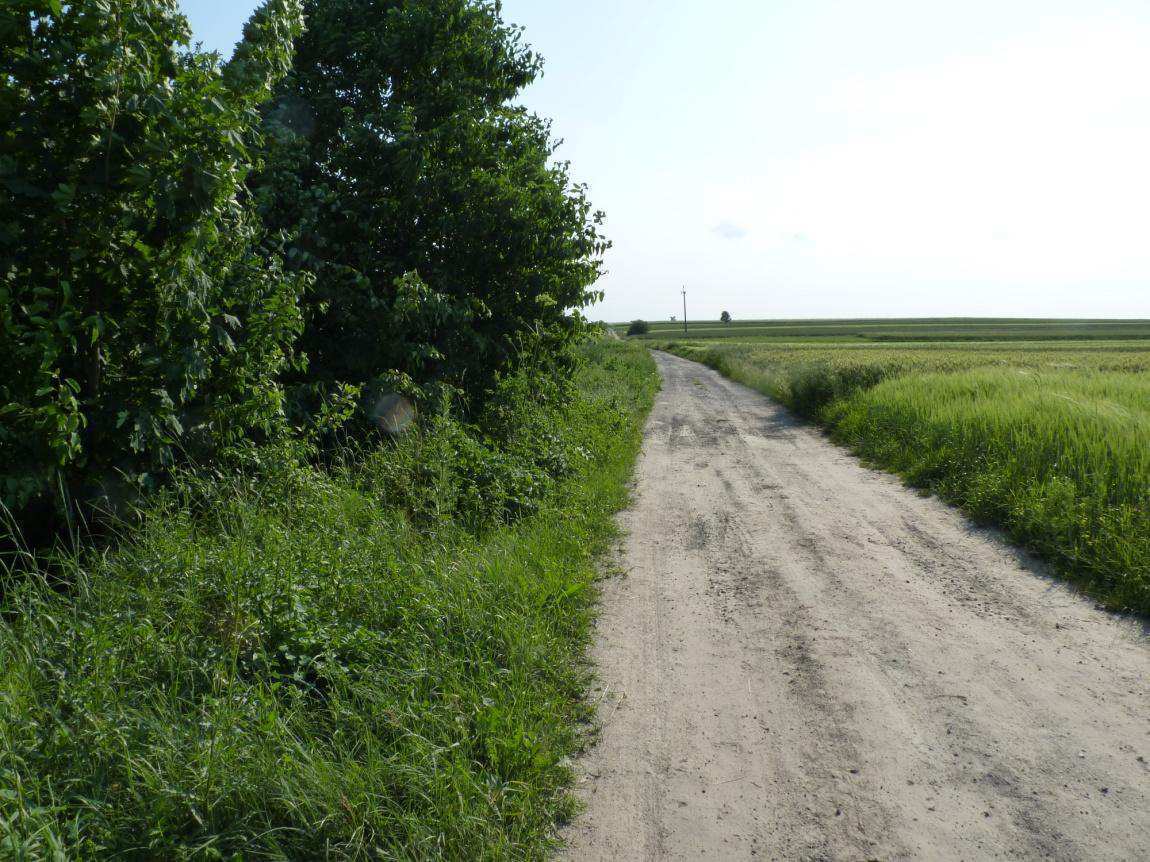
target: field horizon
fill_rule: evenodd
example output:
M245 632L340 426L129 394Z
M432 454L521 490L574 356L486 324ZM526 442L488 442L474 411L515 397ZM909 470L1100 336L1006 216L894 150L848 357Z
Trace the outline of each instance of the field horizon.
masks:
M634 337L650 340L672 339L679 340L714 339L748 341L853 341L867 343L895 342L1062 341L1150 341L1150 319L1135 318L943 317L915 317L897 318L869 317L865 318L791 318L734 320L725 324L717 320L688 319L685 333L682 321L647 321L648 332ZM608 324L618 334L625 334L631 322Z

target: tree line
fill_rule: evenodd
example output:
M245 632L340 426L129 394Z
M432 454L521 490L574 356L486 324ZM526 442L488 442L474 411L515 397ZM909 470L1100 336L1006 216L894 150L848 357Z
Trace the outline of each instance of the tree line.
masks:
M242 463L256 446L321 429L331 416L360 416L385 393L401 393L421 405L480 415L505 378L521 371L563 377L584 323L579 310L594 300L605 248L601 218L560 161L548 122L514 103L518 93L541 74L542 62L491 0L268 0L253 13L230 60L197 47L176 0L6 0L0 20L0 502L24 519L105 503L153 488L176 465Z

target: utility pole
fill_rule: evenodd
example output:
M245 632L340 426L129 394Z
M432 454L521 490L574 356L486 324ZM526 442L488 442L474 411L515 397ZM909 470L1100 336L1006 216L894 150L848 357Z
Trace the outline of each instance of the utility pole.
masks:
M682 290L683 302L683 322L684 334L686 335L688 330L687 325L686 295L686 290L684 285Z

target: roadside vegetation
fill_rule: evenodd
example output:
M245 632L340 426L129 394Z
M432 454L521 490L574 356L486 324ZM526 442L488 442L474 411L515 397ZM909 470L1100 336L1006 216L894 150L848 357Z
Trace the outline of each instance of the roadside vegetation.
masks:
M608 541L658 377L644 348L605 335L585 319L607 246L598 214L556 155L548 124L516 103L543 63L490 0L268 0L255 11L230 59L199 50L174 0L14 0L0 12L0 707L0 859L322 859L542 857L571 804L564 792L586 705L584 655L597 555Z
M980 522L1002 526L1013 539L1051 562L1058 571L1112 608L1150 613L1150 341L961 344L905 343L888 345L795 343L791 344L739 343L735 334L729 342L670 343L668 348L679 355L708 364L733 379L760 390L806 418L828 428L833 438L875 465L898 473L914 486L924 488L957 505ZM1058 322L1052 328L1061 333L1071 324ZM1123 321L1106 331L1120 331Z
M570 813L567 758L579 747L578 723L590 718L583 653L595 589L596 556L609 540L658 377L644 347L606 340L583 348L573 397L561 406L545 406L525 384L511 387L505 406L518 415L511 441L494 448L474 430L446 420L392 444L353 453L328 470L288 465L257 477L189 478L161 495L115 551L76 555L51 572L5 580L0 644L0 858L540 858L553 843L556 819Z
M396 393L412 400L424 415L449 409L469 418L480 415L500 379L528 365L541 375L569 376L572 345L589 330L579 311L594 300L606 242L582 186L570 178L545 121L515 104L518 93L540 75L542 62L489 0L268 0L254 12L231 59L196 49L186 21L173 0L16 0L0 22L0 356L0 501L41 538L94 521L101 510L121 513L183 465L246 465L261 445L312 432L325 441L335 419L349 419L364 434L381 398Z

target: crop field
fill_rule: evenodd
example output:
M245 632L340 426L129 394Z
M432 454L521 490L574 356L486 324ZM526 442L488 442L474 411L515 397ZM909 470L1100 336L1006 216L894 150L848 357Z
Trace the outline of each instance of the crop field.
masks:
M679 339L702 340L735 340L740 342L815 341L844 342L981 342L996 341L1131 340L1150 339L1150 320L1037 319L985 318L924 318L920 319L768 320L735 321L727 325L715 321L689 322L685 334L682 322L650 322L650 332L641 337L651 340ZM619 334L626 333L627 323L614 325Z
M701 361L787 405L797 413L826 427L834 438L870 462L956 504L980 522L1002 526L1013 539L1047 559L1061 575L1076 582L1111 607L1150 613L1150 350L1150 339L1135 336L1146 323L1119 321L905 321L877 322L843 321L798 325L763 323L726 327L727 337L668 341L665 327L657 344L685 357ZM981 334L976 341L943 342L941 335L958 331ZM786 327L796 331L794 343L761 336ZM813 334L855 330L854 342L836 335ZM900 343L880 341L898 330L906 334ZM1025 328L1027 334L1017 341L1014 331Z

